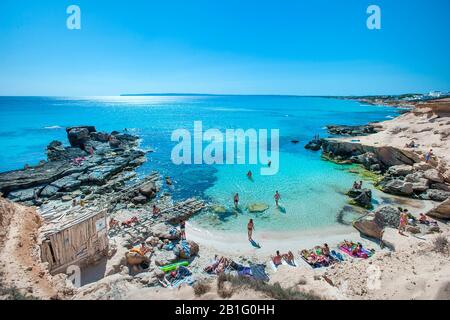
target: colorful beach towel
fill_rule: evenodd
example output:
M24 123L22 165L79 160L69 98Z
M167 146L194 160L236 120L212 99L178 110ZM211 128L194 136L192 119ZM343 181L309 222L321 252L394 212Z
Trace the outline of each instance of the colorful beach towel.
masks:
M305 262L310 266L315 269L316 268L327 267L335 263L339 263L341 261L335 257L331 256L333 255L326 256L321 253L321 250L316 247L317 248L315 248L311 250L302 250L300 254L300 255Z
M361 249L355 254L353 254L354 249L355 249L358 244L353 242L351 247L344 243L343 242L340 246L340 250L350 256L356 258L360 258L365 259L369 258L374 254L374 250L369 250L361 246Z

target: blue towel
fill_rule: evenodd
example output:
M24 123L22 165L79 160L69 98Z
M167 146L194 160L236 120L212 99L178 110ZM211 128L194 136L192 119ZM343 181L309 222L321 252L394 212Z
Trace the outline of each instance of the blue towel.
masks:
M188 243L186 242L188 241L183 240L181 243L182 248L186 256L186 257L190 257L190 248Z

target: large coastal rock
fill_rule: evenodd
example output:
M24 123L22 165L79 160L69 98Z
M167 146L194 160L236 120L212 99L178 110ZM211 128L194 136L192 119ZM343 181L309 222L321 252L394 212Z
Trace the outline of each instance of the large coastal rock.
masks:
M139 192L147 198L152 199L154 198L159 190L155 183L153 182L148 182L140 187Z
M304 147L306 149L314 151L319 151L322 147L322 139L314 139L307 143Z
M151 233L153 236L161 239L176 240L180 239L180 233L172 226L168 224L164 223L159 223L151 227Z
M80 127L70 127L66 129L66 130L68 137L69 142L72 147L75 147L83 149L85 148L85 145L90 138L90 133L96 131L95 127L89 126L84 126Z
M366 208L371 208L372 206L371 202L372 200L372 193L370 189L352 189L347 192L349 197L351 197L356 205Z
M398 209L391 206L386 206L379 208L375 211L374 216L375 214L374 220L380 227L384 227L388 226L393 228L397 228L399 226L400 220L400 212Z
M375 171L379 171L381 168L380 162L377 157L373 152L366 152L366 153L356 156L355 156L351 158L352 162L358 163L363 165L367 170ZM372 170L375 169L377 170Z
M355 136L359 136L371 134L376 133L375 127L372 125L349 126L347 125L329 125L328 124L327 129L330 134L336 135Z
M410 196L414 194L413 183L404 181L405 180L397 179L388 179L384 178L383 180L379 182L379 185L382 191L391 194L405 196Z
M412 151L404 150L389 146L373 146L363 145L358 142L344 141L337 139L324 139L322 148L324 152L329 154L330 152L335 156L339 156L346 159L349 159L369 152L375 155L382 169L386 170L392 166L399 165L412 165L421 161L420 157Z
M387 174L390 175L398 177L398 176L402 176L402 177L413 173L414 171L413 166L409 165L394 165L396 166L392 166L388 169Z
M421 199L426 200L431 200L441 202L447 200L450 196L450 192L441 190L434 189L430 189L420 195L420 197Z
M446 200L438 205L427 213L428 216L439 219L450 220L450 198Z
M432 182L438 183L442 183L444 182L444 178L443 177L439 172L438 170L434 169L429 169L424 172L424 177Z
M382 240L383 234L383 228L378 225L375 221L371 220L361 220L353 223L353 226L363 235L367 237L372 238L379 240Z

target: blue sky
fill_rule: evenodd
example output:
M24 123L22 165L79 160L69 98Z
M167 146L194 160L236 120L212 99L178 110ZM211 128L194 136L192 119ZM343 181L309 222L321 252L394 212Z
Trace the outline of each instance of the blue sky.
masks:
M450 29L450 1L446 0L327 0L280 0L173 0L167 1L145 0L122 1L90 0L50 0L44 1L0 0L0 95L50 95L65 96L88 95L115 95L123 93L184 92L252 94L339 95L390 94L436 90L450 91L450 41L448 33ZM382 29L373 31L366 29L366 8L372 4L379 5L382 11ZM82 29L71 31L66 28L66 8L72 4L80 5L82 15Z

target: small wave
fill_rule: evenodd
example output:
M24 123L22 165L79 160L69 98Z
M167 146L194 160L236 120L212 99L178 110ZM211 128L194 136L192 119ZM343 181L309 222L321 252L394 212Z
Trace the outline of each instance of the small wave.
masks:
M51 130L60 129L64 129L60 126L54 125L56 126L48 126L43 128L46 129Z
M233 108L219 107L215 108L216 107L212 108L205 108L208 110L224 112L254 112L255 110L243 108Z
M392 116L388 115L388 116L385 117L389 119L393 119L396 117Z

